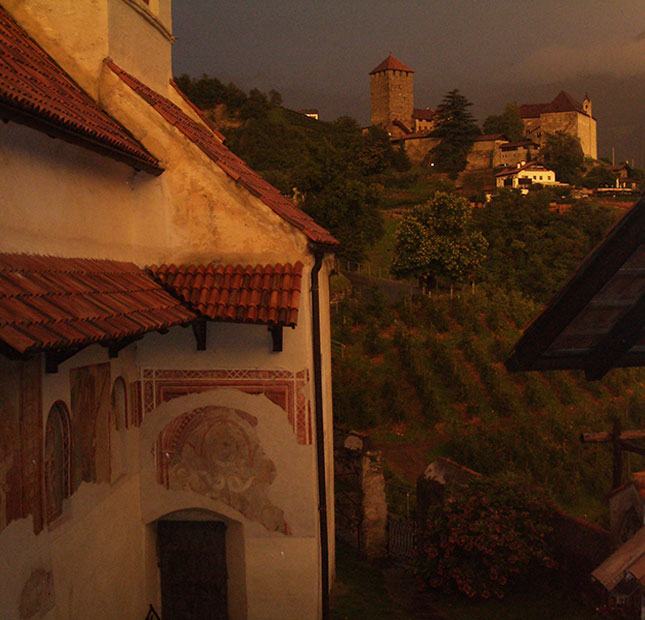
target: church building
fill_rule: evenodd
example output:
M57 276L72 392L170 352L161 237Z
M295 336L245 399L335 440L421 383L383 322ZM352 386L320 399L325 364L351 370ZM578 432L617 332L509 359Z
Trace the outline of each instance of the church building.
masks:
M96 0L92 2L0 0L0 231L0 617L4 620L142 620L147 617L253 620L327 617L329 587L334 575L331 368L328 279L338 241L240 160L172 81L170 0Z

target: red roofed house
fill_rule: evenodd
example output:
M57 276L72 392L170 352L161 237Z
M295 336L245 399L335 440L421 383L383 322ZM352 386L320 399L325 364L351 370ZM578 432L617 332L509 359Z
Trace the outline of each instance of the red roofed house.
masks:
M592 115L592 103L587 93L582 104L573 99L567 92L561 91L551 103L537 104L524 104L520 106L520 114L524 123L525 136L541 146L545 144L547 134L554 134L558 131L562 131L579 139L585 157L597 159L597 141L596 120Z
M52 618L74 620L143 619L152 605L165 618L291 619L327 617L327 594L334 564L328 275L337 241L235 156L172 83L170 0L105 0L88 3L2 1L0 15L0 127L0 183L2 187L0 265L0 619Z

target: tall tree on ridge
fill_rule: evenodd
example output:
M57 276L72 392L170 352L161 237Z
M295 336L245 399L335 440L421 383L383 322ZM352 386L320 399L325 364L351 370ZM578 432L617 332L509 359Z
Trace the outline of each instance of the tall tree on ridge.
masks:
M432 150L432 157L439 170L450 174L453 178L466 167L467 156L475 139L481 132L468 108L472 105L458 90L454 89L446 94L436 113L436 127L431 135L441 139L440 144Z

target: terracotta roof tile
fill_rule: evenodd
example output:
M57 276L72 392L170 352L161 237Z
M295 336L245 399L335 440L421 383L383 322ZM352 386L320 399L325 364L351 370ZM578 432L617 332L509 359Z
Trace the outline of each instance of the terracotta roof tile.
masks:
M335 247L339 243L334 237L260 176L248 167L245 162L235 155L204 125L200 125L169 100L151 89L110 61L106 61L107 65L127 84L171 124L175 127L197 146L228 175L260 199L278 215L304 233L311 241Z
M433 119L436 114L436 112L430 108L413 108L413 118L420 120L426 120L428 121Z
M541 114L558 112L575 111L584 114L583 106L579 103L570 95L564 91L560 91L551 103L529 104L523 104L519 106L519 110L521 118L539 118Z
M414 71L399 60L395 58L391 53L387 58L374 68L370 73L370 75L380 72L388 70L395 70L404 71L408 72L413 73Z
M18 254L0 254L0 340L21 355L49 349L62 349L129 337L191 321L195 316L134 264L107 260L94 260Z
M61 138L81 145L154 174L162 173L159 162L149 153L118 123L110 117L52 60L7 13L4 9L0 6L0 117L8 118L54 134Z
M212 320L295 326L297 322L303 267L298 261L295 265L287 264L247 266L237 265L166 265L149 267L148 272L168 290L184 301L191 309Z

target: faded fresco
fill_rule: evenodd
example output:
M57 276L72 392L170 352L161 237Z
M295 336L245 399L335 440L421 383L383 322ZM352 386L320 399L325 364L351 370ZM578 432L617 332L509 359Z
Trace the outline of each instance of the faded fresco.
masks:
M268 499L268 489L276 477L276 471L273 462L265 455L256 433L257 419L246 412L225 407L207 406L188 411L176 418L160 433L157 448L157 467L160 482L170 489L191 491L224 502L249 519L261 523L267 530L291 534L283 512Z
M110 363L103 363L70 370L72 443L72 484L73 490L77 489L81 482L110 482L110 434L111 396Z
M41 490L41 450L42 436L41 423L40 360L35 358L25 362L14 362L3 360L1 371L0 392L0 532L13 520L33 515L35 532L42 528Z

